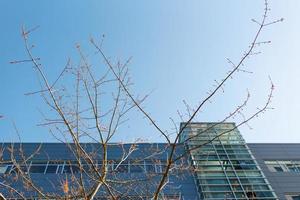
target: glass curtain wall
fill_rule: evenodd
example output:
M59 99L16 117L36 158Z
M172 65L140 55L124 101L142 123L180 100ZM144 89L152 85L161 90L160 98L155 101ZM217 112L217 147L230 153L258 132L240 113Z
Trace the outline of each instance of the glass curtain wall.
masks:
M201 199L209 200L240 199L240 200L245 199L252 200L256 199L263 200L267 199L272 200L278 199L259 167L238 130L235 127L235 123L192 123L187 126L184 131L181 138L181 142L184 142L188 151L190 151L191 165L192 163L195 173L195 177Z

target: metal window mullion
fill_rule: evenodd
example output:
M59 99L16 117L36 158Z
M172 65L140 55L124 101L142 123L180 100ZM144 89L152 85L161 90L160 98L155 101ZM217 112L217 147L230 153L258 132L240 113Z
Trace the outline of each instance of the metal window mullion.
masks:
M201 192L198 191L198 193L202 195L203 197L204 195L203 190L204 192L204 190L202 186L204 185L199 182L198 185L199 183L199 187L197 187L197 190L199 190L200 188ZM199 165L197 161L196 163L194 158L193 163L195 163L197 167L197 169ZM199 178L198 174L202 174L198 172L197 173L197 180L199 180ZM206 158L206 163L208 160L208 155ZM195 156L198 156L199 155L199 153L200 152L196 152L196 154L198 154L198 155ZM207 178L205 178L206 184L207 182ZM200 198L201 200L201 195ZM209 153L208 154L209 156Z
M48 160L45 168L44 173L45 175L46 173L46 171L48 167L49 163L49 162Z
M58 172L59 166L59 164L54 164L56 165L56 169L55 174L59 173Z
M245 196L246 198L247 196L247 194L243 186L239 177L236 172L234 165L232 163L230 158L227 153L226 149L223 144L219 137L216 139L218 139L222 147L226 154L226 156L232 168L233 173L234 173L238 181L238 182L242 189ZM215 132L216 134L218 133L216 132ZM231 186L231 183L230 184Z
M62 165L61 175L62 173L63 175L65 165L66 163L66 161L64 161Z
M28 174L29 174L32 163L32 161L30 161L29 166L27 170L28 170Z
M161 173L162 172L161 167L161 160L159 160L157 165L157 163L155 163L155 169L156 173Z
M202 199L203 195L202 190L203 192L202 185L201 185L198 177L198 173L200 172L196 172L194 173L193 173L195 185L196 185L196 190L198 191L198 195L199 199ZM195 163L195 156L194 156L192 151L191 150L190 155L191 165L195 167L195 168L199 166L198 165L196 161ZM189 142L187 142L186 147L188 151L190 146L189 143ZM193 142L193 140L189 141L192 142ZM191 148L193 148L192 146ZM189 159L188 160L189 162Z
M198 177L197 172L193 173L192 173L194 178L193 179L195 184L199 199L203 199L201 197L202 192L201 194L202 189L201 191L201 185L202 184L198 183ZM189 165L194 166L194 169L196 165L197 167L197 163L195 163L193 157L195 156L191 155L194 153L190 152L188 162ZM185 143L186 152L187 151L189 151L189 147L192 146L188 144L190 143L189 142ZM191 163L190 161L191 159Z
M128 165L127 169L127 173L131 173L131 161L129 159L127 162L127 167Z
M217 151L217 150L214 144L213 143L212 141L211 143L215 151L219 161L220 164L221 162L221 166L224 173L227 181L230 187L232 193L235 199L237 199L237 198L234 191L228 176L223 164L221 161L219 154ZM218 136L217 138L222 146L222 147L224 151L224 146L223 146L221 141L220 140ZM212 139L210 135L209 134L210 142L213 138ZM217 131L216 133L215 129L213 129L216 134L217 136ZM227 158L229 159L228 155Z

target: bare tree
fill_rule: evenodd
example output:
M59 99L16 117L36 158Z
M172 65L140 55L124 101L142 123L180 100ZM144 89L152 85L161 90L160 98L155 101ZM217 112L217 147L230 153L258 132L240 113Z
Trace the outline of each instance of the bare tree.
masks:
M257 26L257 30L248 48L238 62L228 61L233 68L219 81L215 81L216 85L201 102L194 109L185 102L187 115L183 115L179 112L179 117L183 123L181 127L176 126L175 120L171 119L175 130L171 136L146 110L143 106L143 102L147 99L148 94L141 97L136 96L129 90L132 83L129 74L128 66L130 58L124 62L119 61L113 62L107 56L102 46L103 39L99 42L91 37L90 42L104 64L105 68L104 73L100 74L98 68L90 63L89 58L80 45L76 46L79 58L79 62L75 65L69 58L61 72L53 82L48 79L40 58L36 57L33 52L35 46L30 43L30 36L38 27L31 29L22 28L22 35L28 59L12 61L11 64L32 63L41 87L38 91L26 93L29 95L39 95L50 109L51 114L43 114L44 122L39 125L47 128L52 135L60 142L65 144L74 160L67 163L70 167L70 175L60 176L60 185L53 184L58 192L49 192L39 185L30 172L31 163L35 156L40 153L43 144L36 146L35 150L29 153L25 152L21 143L3 146L1 150L1 159L5 153L10 155L10 160L1 160L1 164L10 163L14 166L10 169L10 173L1 179L0 187L7 189L9 197L27 199L25 190L34 194L43 199L82 199L91 200L100 194L108 199L120 199L125 197L130 199L133 194L141 199L164 199L164 188L169 186L168 178L172 171L181 170L189 170L186 159L190 152L241 126L246 124L255 117L268 110L271 102L274 86L272 82L265 104L250 116L246 116L241 112L246 106L250 96L248 92L245 100L239 105L227 116L198 134L204 133L218 125L231 119L239 114L244 118L233 128L222 133L203 143L181 152L176 150L183 145L178 141L183 138L184 131L196 118L200 110L219 92L224 92L224 84L239 72L247 72L242 68L246 59L252 57L259 46L270 42L268 41L260 41L259 35L268 26L281 21L283 19L269 22L267 18L269 10L268 3L266 0L262 20L251 19ZM161 135L166 144L163 148L158 149L153 146L149 145L149 150L143 158L132 160L130 156L139 151L138 142L130 144L111 144L112 140L118 132L119 127L128 121L128 113L134 109L139 110L155 129L157 134ZM129 159L138 166L139 162L149 159L155 162L161 162L155 159L155 155L167 152L166 162L162 164L163 168L160 177L149 173L146 178L122 177L118 173ZM109 158L109 149L117 147L121 153L119 159L112 164ZM82 141L89 141L97 144L99 148L91 149ZM192 135L184 138L181 142L186 143L198 135ZM15 182L22 183L22 192L13 186ZM140 183L149 183L152 190L142 187ZM71 85L63 82L73 80Z

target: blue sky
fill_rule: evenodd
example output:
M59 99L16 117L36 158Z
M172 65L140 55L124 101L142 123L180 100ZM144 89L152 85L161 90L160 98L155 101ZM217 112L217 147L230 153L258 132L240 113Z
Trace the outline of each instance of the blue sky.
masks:
M5 116L0 121L0 141L11 141L17 139L11 122L14 121L21 133L22 141L55 141L49 134L47 130L37 126L41 121L42 117L39 110L48 110L37 96L24 96L25 92L34 91L39 87L31 65L10 65L9 61L27 58L20 33L22 25L26 27L40 26L39 30L32 34L31 39L36 46L34 53L41 58L50 81L58 74L68 58L79 59L75 47L77 43L81 44L87 52L94 52L88 41L90 37L98 38L105 34L104 49L109 57L125 59L132 55L133 59L130 68L134 83L132 90L136 94L144 94L154 90L144 106L164 129L169 129L173 126L168 117L174 118L178 123L177 110L184 110L183 99L194 106L205 97L207 91L212 88L215 79L220 80L231 67L226 62L227 57L237 62L251 41L257 27L250 19L254 18L259 19L263 11L263 0L244 0L208 1L198 0L182 1L178 0L126 1L81 1L77 0L53 1L46 0L10 1L2 0L0 4L0 22L1 26L0 49L0 88L1 94L0 115ZM267 27L261 36L261 40L271 40L272 44L261 47L262 54L249 59L246 64L246 69L255 73L252 74L240 73L226 84L225 94L218 94L198 117L199 121L217 121L233 110L244 99L249 89L251 98L245 114L254 113L258 105L263 105L269 92L269 76L271 76L276 88L271 106L275 108L249 123L253 129L245 127L240 129L247 142L300 142L300 133L297 125L300 111L299 81L300 71L299 67L300 61L299 53L300 39L300 0L272 0L270 2L271 11L268 17L270 21L283 17L285 22ZM125 126L120 135L114 140L130 142L139 137L143 137L150 141L163 141L140 115L136 113L130 118L134 121Z

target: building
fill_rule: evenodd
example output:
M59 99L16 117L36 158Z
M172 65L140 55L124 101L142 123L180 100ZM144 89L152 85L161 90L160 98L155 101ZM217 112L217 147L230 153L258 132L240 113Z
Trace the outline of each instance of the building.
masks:
M192 123L185 130L186 132L181 139L182 143L184 140L187 148L191 150L190 154L192 163L196 170L195 176L199 194L201 194L201 199L277 199L276 195L267 180L241 135L233 123L225 123L221 124L209 123Z
M300 144L268 144L262 143L260 144L247 144L250 149L263 172L277 195L279 199L294 200L300 200Z
M300 144L246 144L234 123L191 123L185 127L174 155L180 158L172 166L166 185L162 191L160 199L176 200L180 199L189 200L221 200L225 199L272 200L295 200L300 199ZM49 143L40 144L34 143L14 144L2 143L0 174L0 192L12 199L20 198L6 188L1 186L5 183L23 192L27 199L44 199L37 192L27 189L22 182L20 175L29 176L35 184L49 194L58 194L65 195L65 187L68 182L68 193L77 192L72 190L78 189L79 171L84 170L83 184L88 188L95 183L95 172L90 172L94 166L84 160L79 168L76 153L72 150L75 144ZM150 199L164 173L170 151L170 145L163 143L141 143L137 144L110 144L108 150L107 166L108 178L116 189L115 193L118 194L118 199ZM85 151L90 152L96 167L101 168L103 159L103 152L101 146L95 143L88 143L83 145ZM97 199L107 199L109 190L103 189L97 195ZM11 162L12 151L16 161ZM186 126L182 122L181 127Z
M34 143L14 144L14 147L7 143L2 145L2 149L14 148L14 157L18 160L19 166L25 174L20 174L18 169L13 162L9 162L1 164L0 171L2 181L8 183L13 187L23 192L28 199L44 199L36 192L26 189L25 184L21 182L23 176L29 175L33 182L46 193L64 195L64 184L68 181L69 194L72 192L72 188L79 189L73 176L78 177L80 169L74 153L68 145L61 143L48 143L40 144ZM167 155L170 153L166 144L153 143L151 144L142 143L140 144L110 144L108 148L107 159L107 163L108 179L114 184L114 188L117 188L118 199L148 199L154 191L158 182L163 174L166 164ZM194 200L199 199L192 172L188 166L187 159L178 161L168 178L168 183L162 193L163 199L176 200L184 198ZM96 143L83 144L84 149L94 155L93 160L101 174L102 156L102 149L100 145ZM84 177L84 184L87 188L91 187L97 178L92 167L88 162L82 161L83 170L89 175ZM5 196L18 197L16 194L11 195L7 188L1 187L1 180L0 183L0 190ZM98 194L98 199L107 199L108 191L102 189ZM183 154L184 146L180 144L174 154ZM3 161L10 159L10 152L6 151L3 155ZM22 157L28 158L33 154L32 158L25 163ZM137 150L129 154L127 153L134 148ZM19 177L18 181L14 181L14 177ZM19 149L23 149L22 155L20 154Z

